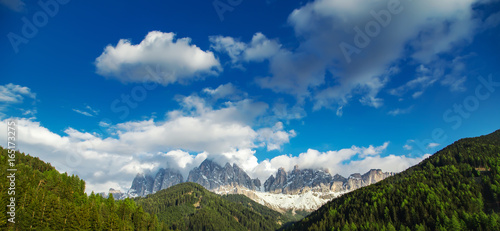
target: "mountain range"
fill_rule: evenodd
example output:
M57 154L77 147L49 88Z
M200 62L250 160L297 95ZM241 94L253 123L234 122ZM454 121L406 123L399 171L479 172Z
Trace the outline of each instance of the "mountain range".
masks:
M333 176L327 170L311 169L300 169L297 164L294 169L288 172L283 168L279 168L275 175L271 175L262 185L260 179L253 179L242 169L236 164L226 163L223 167L211 159L207 159L189 172L186 182L193 182L201 185L206 189L219 194L242 194L261 204L281 212L289 210L298 210L313 211L330 200L343 194L377 182L395 174L386 173L379 169L373 169L364 174L356 173L352 174L347 178L337 174ZM177 171L169 168L165 169L161 168L156 174L137 174L132 183L130 190L126 193L114 193L114 197L118 199L129 197L142 197L170 187L183 182L183 176Z

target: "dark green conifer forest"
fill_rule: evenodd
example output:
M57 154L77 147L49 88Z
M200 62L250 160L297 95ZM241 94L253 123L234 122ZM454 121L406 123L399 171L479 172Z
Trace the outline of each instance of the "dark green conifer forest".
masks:
M16 156L16 190L16 209L15 224L7 221L7 207L3 206L0 215L0 227L4 230L161 230L162 227L155 216L144 212L142 207L136 205L131 198L116 202L112 196L106 199L98 195L92 194L88 196L85 193L85 182L77 176L70 176L60 173L51 165L42 161L38 158L18 152ZM9 180L5 177L0 180L0 199L5 205L10 197L7 193ZM0 147L0 171L6 174L8 165L7 158L8 150Z
M375 184L344 195L328 203L304 219L286 228L288 230L436 230L500 230L500 130L491 134L475 138L462 139L443 149L419 164L401 173Z

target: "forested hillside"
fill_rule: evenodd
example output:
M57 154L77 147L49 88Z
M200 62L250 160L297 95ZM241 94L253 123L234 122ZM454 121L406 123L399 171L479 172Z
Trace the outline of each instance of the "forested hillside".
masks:
M146 212L157 214L158 220L169 228L183 230L276 230L288 219L282 218L281 214L262 205L256 203L241 195L235 196L223 197L209 191L199 184L188 182L173 186L169 188L143 198L135 198L136 203L144 208Z
M287 227L288 230L465 230L500 230L500 130L489 135L473 138L462 139L443 149L419 164L399 174L375 184L344 195L328 203L299 222Z
M161 230L162 225L158 223L156 217L144 212L142 207L138 206L130 199L115 201L112 197L105 199L98 195L92 194L88 197L85 193L85 182L77 177L59 173L53 166L35 157L17 152L15 159L16 168L15 177L15 224L7 221L10 217L7 213L6 203L10 202L10 197L7 192L9 187L9 179L3 176L0 182L0 200L4 204L0 213L0 229L5 230L133 230ZM8 150L0 147L0 171L7 174L8 162Z

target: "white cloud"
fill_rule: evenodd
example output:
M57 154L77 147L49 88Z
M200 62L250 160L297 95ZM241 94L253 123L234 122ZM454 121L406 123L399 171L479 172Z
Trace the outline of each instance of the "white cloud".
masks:
M441 145L438 143L430 143L427 145L427 149L431 149L439 146Z
M191 45L191 38L185 38L175 39L175 33L165 33L157 31L151 31L139 44L133 45L130 40L121 39L116 46L108 45L100 56L96 60L97 73L102 75L116 78L124 82L155 82L165 85L178 82L183 83L210 75L218 75L222 69L219 62L211 51L204 51L195 45ZM159 67L163 72L152 76L146 67Z
M0 85L0 102L8 104L22 103L24 98L24 97L28 97L34 99L36 98L36 94L31 92L30 88L17 85L11 83L4 85Z
M258 140L263 142L263 146L267 145L267 149L268 151L275 150L280 150L283 145L284 144L289 143L290 138L295 137L297 133L293 130L288 131L284 131L283 123L282 122L278 122L271 128L263 128L258 130L257 132L259 135Z
M97 115L99 114L99 110L94 109L91 107L87 105L85 108L94 114Z
M407 108L401 109L399 108L392 110L387 113L390 115L395 116L403 114L407 114L411 112L413 108L413 105Z
M258 138L258 133L249 126L255 118L263 114L267 108L267 105L260 103L255 103L250 100L244 100L233 103L228 101L223 108L218 109L214 109L205 104L204 100L196 96L189 96L183 98L181 102L182 110L171 111L168 115L168 119L163 122L154 122L153 120L123 123L116 126L119 140L142 150L149 152L160 150L178 149L197 152L201 152L206 151L211 154L227 152L227 151L252 148L256 147L254 140Z
M243 92L235 87L232 83L229 83L221 85L214 89L210 88L204 88L203 91L206 94L210 96L213 100L224 99L237 100L241 100L242 98L247 96L247 93Z
M8 111L9 116L15 116L35 118L37 112L36 105L37 100L36 98L36 94L32 92L30 88L10 83L5 85L0 85L0 119L7 118L6 114ZM29 99L29 101L25 103L25 99Z
M106 128L110 126L111 126L111 124L105 121L100 121L98 125L101 127Z
M211 47L216 51L221 53L225 53L231 58L231 62L237 67L240 67L240 62L252 62L250 61L260 62L270 58L277 54L281 48L281 44L276 40L272 40L268 39L265 35L260 32L253 35L252 40L247 44L236 39L231 37L226 36L211 36L210 40L212 44Z
M388 141L381 146L355 147L333 151L321 152L311 149L297 156L283 155L259 162L255 155L255 147L264 141L270 151L285 143L293 136L293 131L285 131L282 124L277 124L266 131L247 129L233 122L233 127L225 127L202 130L209 135L198 133L198 129L193 130L192 125L184 126L187 132L171 129L174 125L181 126L177 119L186 118L193 120L195 125L207 126L199 121L210 118L202 115L195 117L181 117L163 122L145 121L130 122L111 126L120 131L116 138L104 138L96 134L81 132L71 128L65 130L66 135L59 135L52 132L38 122L26 119L18 119L18 146L24 152L38 157L54 166L60 171L78 175L87 181L87 191L106 191L111 187L123 190L127 190L136 174L140 172L147 173L156 171L161 167L167 167L179 170L185 178L193 167L198 166L205 158L211 158L221 164L228 162L237 164L253 177L257 177L263 182L281 166L290 171L296 164L301 168L328 169L333 174L337 173L346 176L355 172L363 173L375 167L388 171L399 172L427 157L413 158L402 156L381 156L388 146ZM6 129L8 120L1 120L0 129ZM209 141L216 144L200 149L200 144L206 145ZM246 140L241 139L241 128L244 136L251 134ZM0 140L6 140L5 134L0 132ZM171 141L173 136L177 135L181 138ZM221 121L212 121L216 125ZM349 161L356 156L355 161ZM210 126L203 128L214 128Z
M403 156L390 155L385 157L377 156L368 157L364 159L355 161L351 161L345 168L350 170L344 174L354 173L352 172L358 172L363 174L371 169L381 169L386 172L400 172L412 166L417 164L432 155L426 154L421 157L417 157L413 158L402 155Z
M254 155L256 148L265 147L270 150L279 149L296 135L293 130L287 131L282 123L278 123L270 128L264 127L255 131L251 126L257 118L265 114L268 108L267 104L252 101L247 99L235 102L228 102L219 108L215 109L206 104L204 100L196 96L188 96L180 100L181 109L169 112L163 121L156 121L152 119L140 121L131 121L114 125L104 122L100 125L106 125L106 133L110 132L115 135L108 137L103 137L99 134L79 131L70 127L65 130L63 135L56 134L39 123L29 119L18 119L19 148L23 151L39 157L43 160L53 164L58 170L72 174L77 174L90 183L86 191L106 191L110 186L126 190L137 172L153 172L162 167L171 167L179 170L186 178L189 170L198 165L209 156L223 164L227 162L236 163L247 170L255 168L258 164L257 159ZM6 129L8 120L0 120L0 129ZM6 140L6 134L1 133L0 140Z
M423 93L423 91L418 91L414 93L413 92L412 97L414 99L419 98Z
M246 44L228 36L224 37L225 36L210 36L209 39L211 43L211 48L220 53L225 53L230 57L233 64L235 66L239 67L238 62L240 61L240 57L246 48L247 46Z
M406 144L402 147L406 150L411 150L414 148L410 145Z
M83 111L76 109L72 109L73 111L86 116L90 117L94 117L95 116L89 113L90 112Z
M282 167L288 171L292 170L295 165L299 165L299 168L328 169L331 174L339 174L346 177L353 173L364 173L372 169L382 169L383 171L400 172L428 157L428 153L422 157L413 158L402 156L389 155L384 157L380 155L388 147L388 141L381 146L375 147L371 146L367 148L352 146L351 148L334 151L320 152L311 148L307 152L299 154L298 156L286 155L277 156L269 160L264 160L249 173L254 177L258 177L261 181L265 181L271 174L275 174L278 168ZM354 156L359 156L358 160L350 161Z
M249 45L246 49L243 54L243 59L247 61L255 61L259 62L270 58L274 56L280 50L281 44L276 40L269 40L266 36L259 32L253 36L251 41Z
M256 79L261 87L271 89L276 92L292 94L300 100L310 97L314 100L316 110L323 107L341 108L353 98L359 96L362 104L378 108L384 103L377 95L386 84L398 71L397 64L403 58L419 64L430 65L440 59L441 54L453 53L456 48L470 43L481 22L474 10L476 5L489 2L476 0L442 1L425 0L421 1L400 1L400 14L390 14L387 24L379 23L381 17L380 12L388 12L388 1L352 0L354 1L316 0L293 11L287 21L293 27L299 41L299 46L292 50L280 49L270 60L270 76ZM373 32L375 22L380 29L371 37L366 37L370 41L357 47L359 53L355 52L345 56L340 45L344 43L356 47L357 29L366 34L366 25ZM420 76L411 84L422 85L430 85L437 80L431 77ZM464 80L460 77L458 84L450 86L450 90L460 90ZM327 76L335 84L325 85ZM416 87L407 86L400 91L407 91ZM415 98L423 94L421 90L413 94ZM496 22L496 18L491 18L488 22ZM442 82L442 85L449 85L449 82Z
M362 148L361 155L361 157L372 156L377 155L381 153L386 150L389 144L389 142L385 142L382 146L374 147L373 145L369 145L369 147L367 148Z
M94 117L98 115L99 113L99 111L94 109L91 107L87 105L85 108L86 109L71 109L75 112L89 117Z
M432 71L427 67L421 64L415 71L417 77L398 87L390 90L389 93L393 95L401 97L408 92L414 90L418 90L413 94L413 98L418 98L427 88L431 86L443 75L443 70L439 69Z

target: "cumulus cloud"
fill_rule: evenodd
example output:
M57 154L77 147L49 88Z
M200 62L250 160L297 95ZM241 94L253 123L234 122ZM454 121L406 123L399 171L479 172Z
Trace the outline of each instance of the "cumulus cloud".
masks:
M232 37L226 36L210 36L209 39L211 43L211 48L216 51L218 52L227 54L230 58L233 65L233 66L237 67L241 67L238 63L240 62L241 56L247 45L245 43L241 42L236 39Z
M387 142L382 145L377 147L371 146L367 148L354 146L336 151L330 151L322 152L312 149L308 149L307 152L299 154L298 156L288 155L283 155L277 156L269 160L264 160L250 172L253 176L265 181L270 175L275 174L278 168L282 167L287 171L291 171L296 164L299 168L326 169L332 174L339 174L347 177L350 174L358 172L363 173L375 168L379 168L385 171L398 172L402 171L428 157L428 154L421 157L411 158L403 155L401 156L392 155L384 156L381 155L386 149L389 143Z
M283 125L278 123L271 128L256 130L233 123L233 126L216 128L210 126L202 131L209 135L199 133L199 129L189 125L183 128L188 132L181 132L171 127L184 126L177 122L177 118L188 118L195 121L195 125L206 126L201 122L210 118L201 115L196 117L183 116L162 122L155 122L151 120L122 123L110 127L119 131L117 137L102 137L98 134L85 132L71 128L65 129L65 135L56 134L37 122L27 119L18 119L18 147L24 152L37 156L53 165L60 171L78 175L87 181L87 191L106 191L111 187L118 189L127 190L137 173L155 173L160 167L177 169L186 179L190 170L209 157L222 165L227 162L239 164L251 177L257 177L263 182L281 166L290 171L296 164L301 168L327 169L334 174L346 175L356 172L364 173L372 168L379 168L385 171L399 172L417 163L427 156L415 158L394 155L382 156L389 144L388 141L381 146L353 147L334 151L321 152L311 149L297 156L289 155L282 155L269 159L258 161L255 148L265 142L268 150L277 149L295 135L293 131L285 131ZM8 120L1 120L0 129L6 129ZM216 143L205 148L199 148L209 142ZM0 140L8 140L2 132ZM181 137L171 141L174 135ZM214 120L214 124L220 123Z
M106 191L110 187L120 188L126 190L137 172L154 172L161 167L170 167L178 170L187 178L188 171L197 166L205 159L209 157L223 164L227 162L236 163L248 170L255 168L258 164L257 159L254 155L257 148L264 147L270 150L278 149L295 136L295 132L286 130L280 122L269 128L253 129L252 125L258 117L264 115L268 107L266 103L254 102L247 99L223 104L220 108L214 108L206 103L202 98L195 96L188 96L178 100L182 108L168 112L165 119L156 121L152 119L112 124L101 121L108 131L99 133L89 133L71 128L67 128L62 135L53 132L48 129L38 122L28 119L18 118L19 150L38 156L43 160L53 164L58 170L72 174L77 174L88 182L87 192L93 191ZM0 129L6 129L8 120L0 120ZM0 134L0 140L6 140L6 134ZM109 132L114 135L108 137L102 137Z
M251 42L246 43L231 37L216 36L211 38L212 46L214 50L228 54L234 64L249 60L258 61L269 60L269 76L256 78L256 83L263 88L295 96L300 103L309 98L314 102L314 108L319 109L323 107L337 109L340 116L343 108L354 98L358 98L360 103L377 108L381 107L384 102L379 93L399 72L398 66L403 59L431 68L428 73L417 76L415 80L397 90L393 94L403 94L409 91L415 90L411 95L415 98L421 96L425 89L439 79L444 86L449 86L451 91L462 91L466 79L461 72L452 70L455 65L444 62L440 57L454 52L455 48L469 44L482 24L494 26L498 24L496 14L482 20L474 8L479 4L487 4L491 1L476 0L442 1L425 0L421 1L400 1L396 2L357 0L351 1L315 0L293 11L288 18L288 22L293 28L299 43L297 47L285 48L276 40L269 39L260 33L256 33ZM448 66L443 70L439 65Z
M278 150L281 148L283 144L289 143L289 139L296 136L296 132L293 130L288 131L284 131L283 123L282 122L278 122L271 128L263 128L258 130L257 133L259 134L259 138L258 139L263 142L262 144L263 146L267 146L267 150L270 151L274 150Z
M441 59L441 55L453 53L457 47L461 47L470 43L482 24L493 26L497 24L497 15L492 15L482 21L480 14L475 12L475 5L491 3L483 0L435 1L430 0L416 1L400 1L396 2L360 0L348 1L324 0L315 0L293 11L288 18L288 22L293 28L299 43L296 48L285 48L275 39L269 39L261 33L256 33L250 42L246 43L231 37L217 36L211 37L212 47L215 51L228 54L233 64L242 67L241 62L269 60L269 69L270 75L256 78L256 82L260 87L295 96L301 105L305 99L311 99L314 103L314 109L328 108L337 109L337 115L342 116L342 109L355 97L363 105L379 108L384 104L384 100L378 95L388 82L398 74L400 61L405 59L421 65L422 69L417 71L415 79L390 92L398 96L410 91L413 98L418 98L424 93L425 89L439 80L442 86L449 86L450 91L464 91L467 77L463 75L464 69L455 68L462 64L459 59L450 63Z
M277 40L269 40L266 36L259 32L253 36L249 46L245 50L243 54L243 59L247 61L262 61L269 58L274 56L280 49L281 45Z
M263 61L272 57L278 53L282 45L276 40L272 40L268 39L265 35L260 32L256 32L253 36L251 40L248 44L240 41L237 39L227 36L212 36L209 38L211 42L211 46L215 51L226 54L230 57L233 64L238 64L242 62L248 62L252 61L259 62Z
M181 103L183 109L169 112L167 116L167 120L162 122L155 122L151 120L135 122L128 122L116 125L119 140L148 152L152 152L156 150L178 149L197 152L222 153L234 150L253 148L256 146L254 142L260 135L250 125L255 118L263 114L267 110L267 105L262 103L245 100L234 102L228 102L222 108L214 109L210 106L206 104L202 98L195 96L190 96L182 98Z
M116 78L123 82L155 82L165 85L178 82L183 83L210 75L218 75L222 70L219 62L211 51L204 51L195 45L191 44L191 38L184 38L176 39L174 33L165 33L157 31L152 31L147 34L143 41L135 45L130 41L125 39L121 39L116 46L108 45L100 56L96 59L95 64L97 69L97 73L106 76ZM161 74L151 76L146 67L158 67L163 70Z
M388 172L400 172L412 166L417 164L432 155L426 154L421 157L417 157L413 158L402 155L400 156L394 155L390 155L385 157L377 156L368 157L364 159L360 160L352 161L346 166L343 168L349 170L344 173L347 174L354 172L364 173L371 169L378 168Z
M204 88L202 92L210 96L211 98L212 99L216 101L220 99L239 100L243 99L241 98L246 98L247 95L248 94L240 90L231 83L226 83L228 84L223 84L214 89L210 88Z
M374 147L373 145L369 145L369 147L367 148L361 148L361 157L372 156L377 155L386 150L389 144L389 142L385 142L382 146Z

